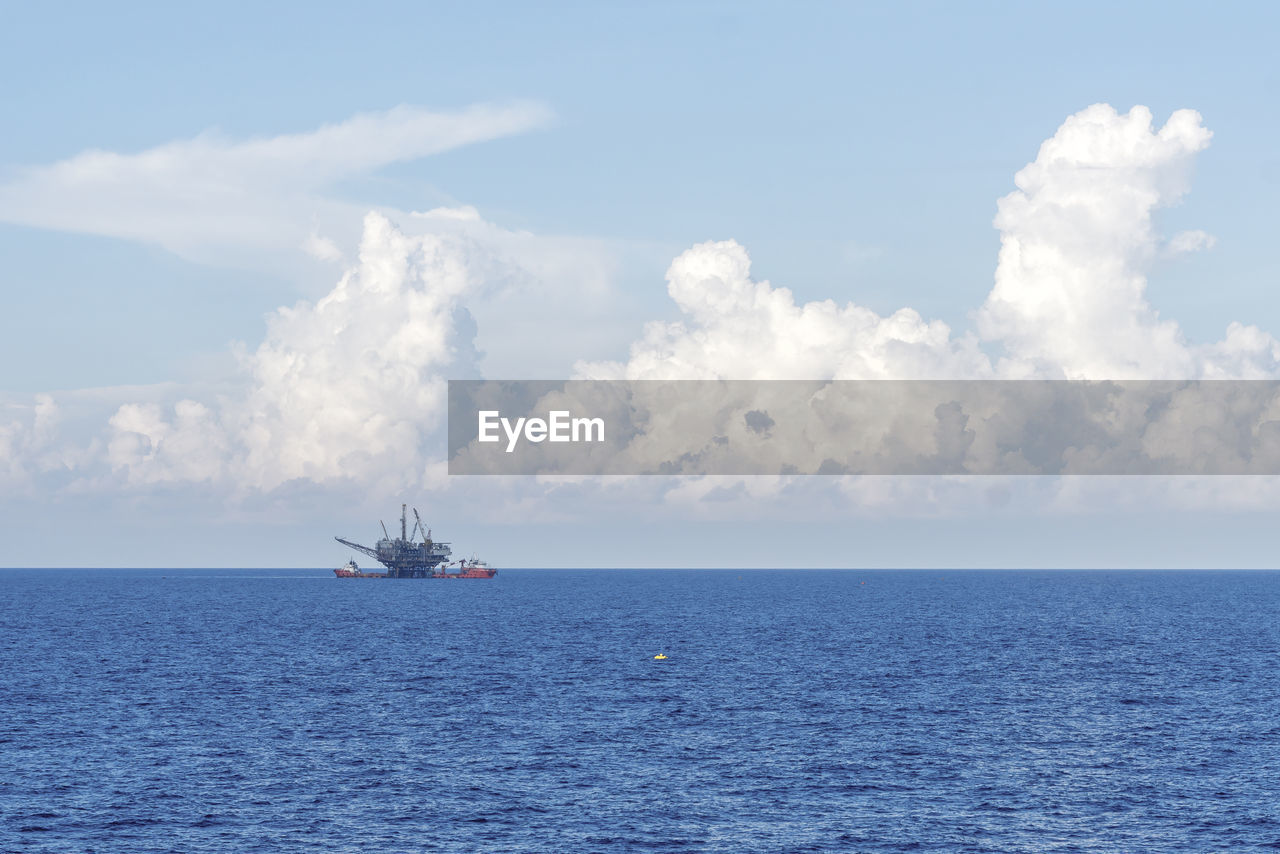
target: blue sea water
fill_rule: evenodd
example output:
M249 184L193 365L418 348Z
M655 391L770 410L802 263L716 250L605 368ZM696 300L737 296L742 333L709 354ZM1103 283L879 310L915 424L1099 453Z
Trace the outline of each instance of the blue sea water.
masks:
M683 571L503 571L490 582L336 580L329 571L0 570L0 850L42 852L544 851L1243 851L1280 849L1280 574L1271 572Z

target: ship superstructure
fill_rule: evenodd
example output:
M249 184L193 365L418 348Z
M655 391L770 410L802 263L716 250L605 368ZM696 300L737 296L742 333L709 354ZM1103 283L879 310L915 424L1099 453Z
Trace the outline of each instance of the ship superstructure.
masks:
M386 573L365 573L334 570L338 577L435 578L492 578L497 571L485 565L481 568L461 562L461 572L451 574L445 570L452 552L449 543L435 541L414 507L415 526L411 534L407 528L407 505L402 504L400 537L394 539L389 536L385 524L381 522L384 535L372 548L336 536L335 540L376 560L388 569ZM420 532L422 537L421 543L415 540Z

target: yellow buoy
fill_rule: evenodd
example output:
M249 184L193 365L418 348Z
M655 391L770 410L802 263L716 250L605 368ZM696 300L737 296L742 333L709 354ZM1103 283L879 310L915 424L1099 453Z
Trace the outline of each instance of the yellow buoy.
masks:
M654 659L659 660L664 660L668 658L665 654L660 653L656 655L655 654Z

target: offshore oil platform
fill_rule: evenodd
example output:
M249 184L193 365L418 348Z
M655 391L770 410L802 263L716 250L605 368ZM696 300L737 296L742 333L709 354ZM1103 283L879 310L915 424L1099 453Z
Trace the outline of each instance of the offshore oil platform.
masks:
M474 558L457 562L458 570L453 572L447 570L455 564L448 562L452 552L449 543L434 541L429 530L422 522L417 510L413 509L415 524L412 534L407 531L406 505L402 503L401 530L399 538L391 539L384 523L381 523L384 535L372 548L338 537L335 540L378 561L388 570L382 573L362 571L353 560L333 571L338 578L459 579L485 579L495 577L497 570ZM417 542L415 538L420 531L423 542Z

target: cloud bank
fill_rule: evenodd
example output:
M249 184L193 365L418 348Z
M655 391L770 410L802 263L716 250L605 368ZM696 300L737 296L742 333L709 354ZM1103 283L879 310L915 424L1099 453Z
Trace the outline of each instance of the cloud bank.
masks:
M704 242L678 255L667 272L667 291L681 315L677 321L649 323L623 360L576 363L575 377L604 379L1160 379L1265 378L1280 375L1280 343L1259 328L1233 323L1218 342L1199 346L1186 340L1176 322L1160 317L1146 299L1147 279L1157 258L1211 247L1212 237L1201 232L1161 235L1155 217L1186 194L1195 157L1212 139L1197 113L1181 109L1158 129L1143 106L1123 114L1098 104L1070 117L1015 179L1016 189L997 203L1001 247L991 292L974 314L972 330L958 332L907 307L884 316L855 303L797 302L790 290L751 278L748 250L732 240ZM419 215L366 214L357 257L326 297L276 311L260 346L241 352L242 385L218 395L123 401L73 451L57 454L56 399L48 400L43 417L23 403L0 431L0 471L13 481L55 469L80 488L139 490L188 482L267 494L293 484L355 484L379 494L459 486L444 479L444 380L481 374L476 342L493 323L516 351L556 336L572 351L573 325L549 333L541 310L536 328L510 313L475 310L514 280L541 287L569 268L575 246L499 229L470 209L442 209ZM41 224L153 241L184 252L202 217L252 205L254 175L266 176L259 214L276 240L336 259L342 250L300 227L294 213L276 216L284 200L304 198L348 168L363 168L537 125L546 112L528 107L470 111L445 117L411 111L361 118L311 134L256 143L191 142L130 156L89 154L33 172L0 190L0 216ZM708 479L699 486L677 483L666 490L673 501L713 499L731 510L792 488L782 482L744 487ZM854 504L901 498L903 488L872 479L835 486ZM125 175L139 175L146 216L108 216L105 199L129 212ZM256 226L218 222L208 227L228 242L261 240ZM533 483L521 486L515 499L589 487ZM591 262L590 281L608 279L608 264ZM332 152L367 146L349 165ZM221 168L238 176L227 186L212 178ZM81 198L88 202L83 213L67 212ZM53 200L43 207L35 197L46 189Z

